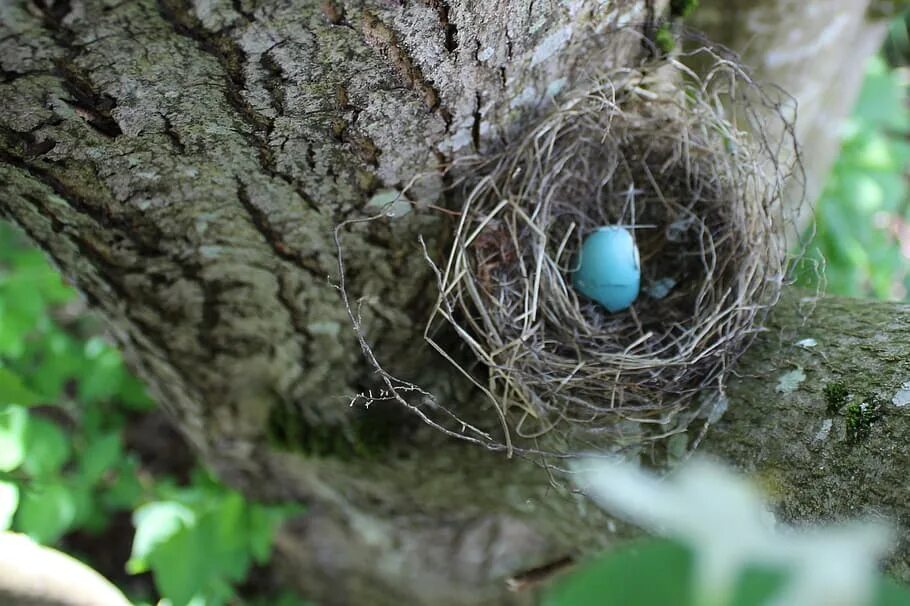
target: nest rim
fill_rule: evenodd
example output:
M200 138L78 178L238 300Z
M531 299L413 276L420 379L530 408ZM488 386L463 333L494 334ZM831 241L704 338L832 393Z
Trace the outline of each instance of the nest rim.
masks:
M534 441L559 428L583 437L604 436L613 444L638 444L684 431L705 406L691 406L707 388L721 399L730 365L745 351L779 297L794 258L786 232L795 210L784 205L784 188L802 173L791 120L781 100L752 81L742 67L719 49L698 48L713 64L702 79L674 57L662 63L600 74L583 87L570 91L517 142L473 169L484 176L469 185L446 264L437 269L440 295L425 334L441 321L452 327L488 372L486 381L446 357L487 394L502 424L506 446L511 453L517 439ZM649 305L660 312L660 298L638 299L628 311L610 314L575 291L571 283L571 260L586 232L599 225L626 224L634 234L656 221L666 244L673 211L692 220L700 247L694 265L703 265L702 278L682 304L692 306L689 325L671 322L658 347L638 317L636 306ZM631 217L616 204L592 208L604 196L631 195ZM619 344L602 335L624 330L630 335ZM644 285L649 250L641 252ZM774 128L761 122L768 114L778 119ZM781 149L793 150L785 161L777 156ZM646 280L652 286L659 272L651 272ZM665 220L652 210L663 206ZM681 204L682 194L697 198Z

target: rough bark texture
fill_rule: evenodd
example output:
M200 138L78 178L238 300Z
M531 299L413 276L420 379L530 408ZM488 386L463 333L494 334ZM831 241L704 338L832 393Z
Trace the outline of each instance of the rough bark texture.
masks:
M431 275L416 241L423 234L433 254L441 251L451 218L436 208L448 204L440 168L459 155L481 151L512 134L562 86L569 86L594 64L629 64L642 49L635 35L594 36L617 25L645 23L663 6L642 1L420 0L258 2L250 0L66 1L0 2L0 211L25 229L107 318L130 360L209 466L252 498L305 500L310 511L281 534L277 551L290 579L323 604L464 604L529 603L530 595L505 593L503 577L607 542L606 519L580 496L550 485L542 468L443 437L393 404L349 407L350 396L377 386L339 301L333 226L371 212L366 203L377 190L407 188L415 209L401 219L351 226L343 235L350 293L361 300L364 330L389 368L431 389L444 403L469 409L480 401L444 362L430 355L419 338L433 294ZM851 492L824 504L818 491L806 490L818 473L816 452L841 453L842 466L829 465L828 486L849 486L851 463L893 432L910 431L903 414L890 410L867 440L848 449L835 436L815 446L819 386L833 375L812 356L799 359L809 377L799 392L777 397L773 380L731 389L731 419L712 435L712 448L773 476L788 492L785 511L797 519L843 513L870 501L868 493ZM896 345L884 355L868 355L862 378L882 391L896 389L909 356ZM862 313L837 315L846 303L822 301L816 315L872 347L889 329L865 325ZM770 334L743 363L742 373L775 375L787 367ZM820 337L816 354L850 369L853 354ZM905 519L896 478L881 485L881 501ZM878 315L900 314L892 330L906 329L908 310L878 305ZM774 318L791 333L799 316L785 308ZM789 452L805 437L801 460ZM751 452L741 431L760 441ZM862 468L884 474L888 462ZM828 337L824 323L805 325Z
M754 473L775 500L780 517L796 523L884 515L900 524L900 545L890 562L892 572L910 581L910 509L906 496L910 487L910 453L904 446L910 438L910 305L872 302L839 298L797 298L798 292L776 309L765 333L736 368L738 377L729 384L730 407L703 444L705 451L736 463L747 472ZM871 412L865 418L856 413L859 406Z

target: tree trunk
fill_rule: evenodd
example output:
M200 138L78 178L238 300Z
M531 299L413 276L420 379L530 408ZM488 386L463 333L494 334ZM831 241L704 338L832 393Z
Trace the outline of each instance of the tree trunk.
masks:
M362 302L362 328L389 369L427 388L448 405L467 411L479 401L474 390L423 344L420 334L436 292L417 239L422 234L431 253L441 256L451 221L442 166L514 135L556 88L584 77L590 65L631 65L642 48L635 34L596 35L626 22L647 26L663 2L402 0L264 2L252 0L141 0L133 2L52 0L0 4L0 211L25 229L106 318L129 360L207 464L253 499L295 499L309 504L308 514L289 524L278 539L278 559L291 581L322 604L529 604L529 593L506 593L504 577L609 542L606 517L562 485L552 486L543 467L441 435L392 402L350 407L351 395L380 387L339 300L333 230L340 222L371 213L367 203L378 190L407 188L415 209L400 219L353 225L343 232L348 293ZM910 377L906 342L910 313L905 307L823 300L805 325L794 302L775 313L774 327L745 358L730 391L730 413L708 439L709 447L767 475L782 492L784 511L795 520L846 514L861 506L888 510L905 522L910 511L898 499L907 462L899 439L910 427L901 409L889 408L863 441L846 446L835 418L826 439L814 439L825 417L820 390L839 375L857 394L875 390L886 397ZM795 392L776 394L776 378L796 363L808 377ZM815 350L794 349L793 340L804 335L819 340ZM893 460L867 456L893 448ZM865 491L850 490L866 474Z

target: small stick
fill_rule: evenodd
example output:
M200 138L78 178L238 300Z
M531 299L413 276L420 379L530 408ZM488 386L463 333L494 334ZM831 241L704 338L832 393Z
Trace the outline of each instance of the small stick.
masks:
M506 584L509 591L516 592L525 591L531 589L549 581L555 576L571 568L577 563L573 556L569 555L550 563L521 572L506 579Z

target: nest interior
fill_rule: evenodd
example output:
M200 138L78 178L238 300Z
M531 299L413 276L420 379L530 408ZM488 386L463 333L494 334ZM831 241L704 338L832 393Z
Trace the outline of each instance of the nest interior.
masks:
M730 363L742 352L778 296L787 271L786 210L781 197L799 155L784 142L791 133L778 102L769 100L734 63L719 60L702 80L675 60L653 69L624 70L599 77L587 87L566 96L521 139L476 171L484 176L468 189L448 262L440 273L441 298L434 316L452 324L486 370L470 373L491 398L505 424L508 440L535 439L556 429L583 429L586 435L601 436L597 443L639 442L686 429L682 414L701 392L721 390ZM641 293L629 309L613 314L574 290L571 279L583 239L597 227L622 224L633 233L641 258Z

